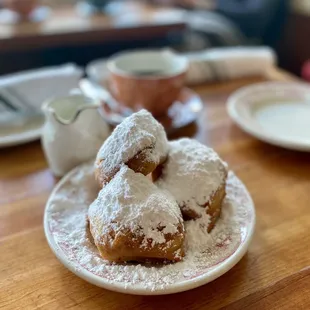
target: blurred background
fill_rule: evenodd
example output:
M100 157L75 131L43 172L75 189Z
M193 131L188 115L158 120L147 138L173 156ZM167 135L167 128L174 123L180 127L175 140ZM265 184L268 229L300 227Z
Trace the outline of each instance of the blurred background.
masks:
M145 47L161 47L168 46L180 51L196 51L213 47L267 45L274 49L278 57L279 66L293 73L307 77L307 61L310 56L310 42L308 38L310 27L310 0L161 0L137 1L92 0L87 1L65 0L0 0L0 75L28 69L73 62L83 66L97 58L107 57L120 50Z

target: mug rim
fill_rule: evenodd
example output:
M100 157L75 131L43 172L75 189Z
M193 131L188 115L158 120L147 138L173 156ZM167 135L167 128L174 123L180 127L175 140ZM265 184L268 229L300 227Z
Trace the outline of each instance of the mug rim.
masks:
M188 69L189 63L188 65L188 60L185 56L175 53L168 49L137 49L133 50L126 50L115 54L108 58L107 64L107 68L110 73L119 76L127 78L138 80L163 80L172 78L184 74ZM116 60L120 59L125 56L135 54L159 54L169 53L176 59L181 60L182 64L180 69L173 72L161 75L147 75L139 76L122 69L118 68L115 64Z

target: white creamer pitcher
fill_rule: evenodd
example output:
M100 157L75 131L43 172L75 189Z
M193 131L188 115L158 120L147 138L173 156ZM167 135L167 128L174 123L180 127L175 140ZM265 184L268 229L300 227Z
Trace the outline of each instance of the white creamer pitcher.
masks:
M100 115L98 111L99 103L89 98L82 95L70 95L70 96L54 99L46 102L42 108L45 114L45 124L43 128L42 141L44 151L51 170L55 176L62 176L78 165L95 157L100 147L110 133L109 127Z

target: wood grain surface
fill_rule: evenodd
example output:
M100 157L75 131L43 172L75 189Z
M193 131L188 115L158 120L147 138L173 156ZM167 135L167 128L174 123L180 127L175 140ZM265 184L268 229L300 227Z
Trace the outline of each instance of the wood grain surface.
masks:
M51 252L45 239L42 224L45 203L56 181L49 171L39 142L8 149L0 150L0 309L185 309L310 309L310 207L310 159L309 154L290 151L264 144L241 131L228 117L225 108L225 101L231 92L241 86L256 82L262 79L249 79L198 87L194 88L202 97L206 105L198 120L197 139L215 148L247 186L253 197L256 206L257 218L257 226L255 236L247 254L235 267L218 279L202 287L182 293L166 296L134 296L111 292L94 286L77 277L66 269ZM279 80L289 80L291 76L276 70L271 72L269 78Z
M41 23L28 23L26 22L15 25L0 24L0 52L31 50L38 48L48 48L60 46L73 46L85 44L104 43L116 41L139 40L162 37L171 32L184 29L185 25L182 15L177 9L161 8L156 8L141 2L129 1L125 0L117 15L110 15L98 14L88 17L79 16L74 6L62 6L53 8L51 16L45 21Z

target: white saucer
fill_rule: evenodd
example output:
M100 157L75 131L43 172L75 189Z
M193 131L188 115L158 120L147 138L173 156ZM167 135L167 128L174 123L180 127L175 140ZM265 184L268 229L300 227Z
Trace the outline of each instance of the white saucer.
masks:
M192 90L188 88L183 88L178 99L176 100L168 110L167 114L156 119L164 126L168 136L178 132L179 130L196 122L200 112L203 110L203 102L199 95ZM101 107L99 111L104 120L109 124L114 127L121 123L127 116L121 106L117 106L117 110L112 110L110 106L106 102L102 101Z
M201 252L194 252L194 258L185 256L184 261L174 264L149 266L129 264L111 264L101 258L90 237L87 220L87 214L88 206L96 197L98 190L93 174L93 164L89 163L78 167L65 176L54 189L46 205L44 217L44 228L46 237L50 247L59 260L71 271L88 282L113 291L139 295L160 295L181 292L201 286L217 278L227 272L241 259L248 249L254 231L255 221L255 214L254 205L249 193L243 184L233 173L229 173L227 189L227 197L224 202L220 221L210 235L211 243ZM145 273L149 274L151 278L145 278ZM171 278L166 276L172 274Z
M305 151L310 151L310 86L304 83L284 82L264 82L241 88L230 96L227 103L227 109L230 116L234 121L238 125L246 132L261 140L274 145L294 150Z

